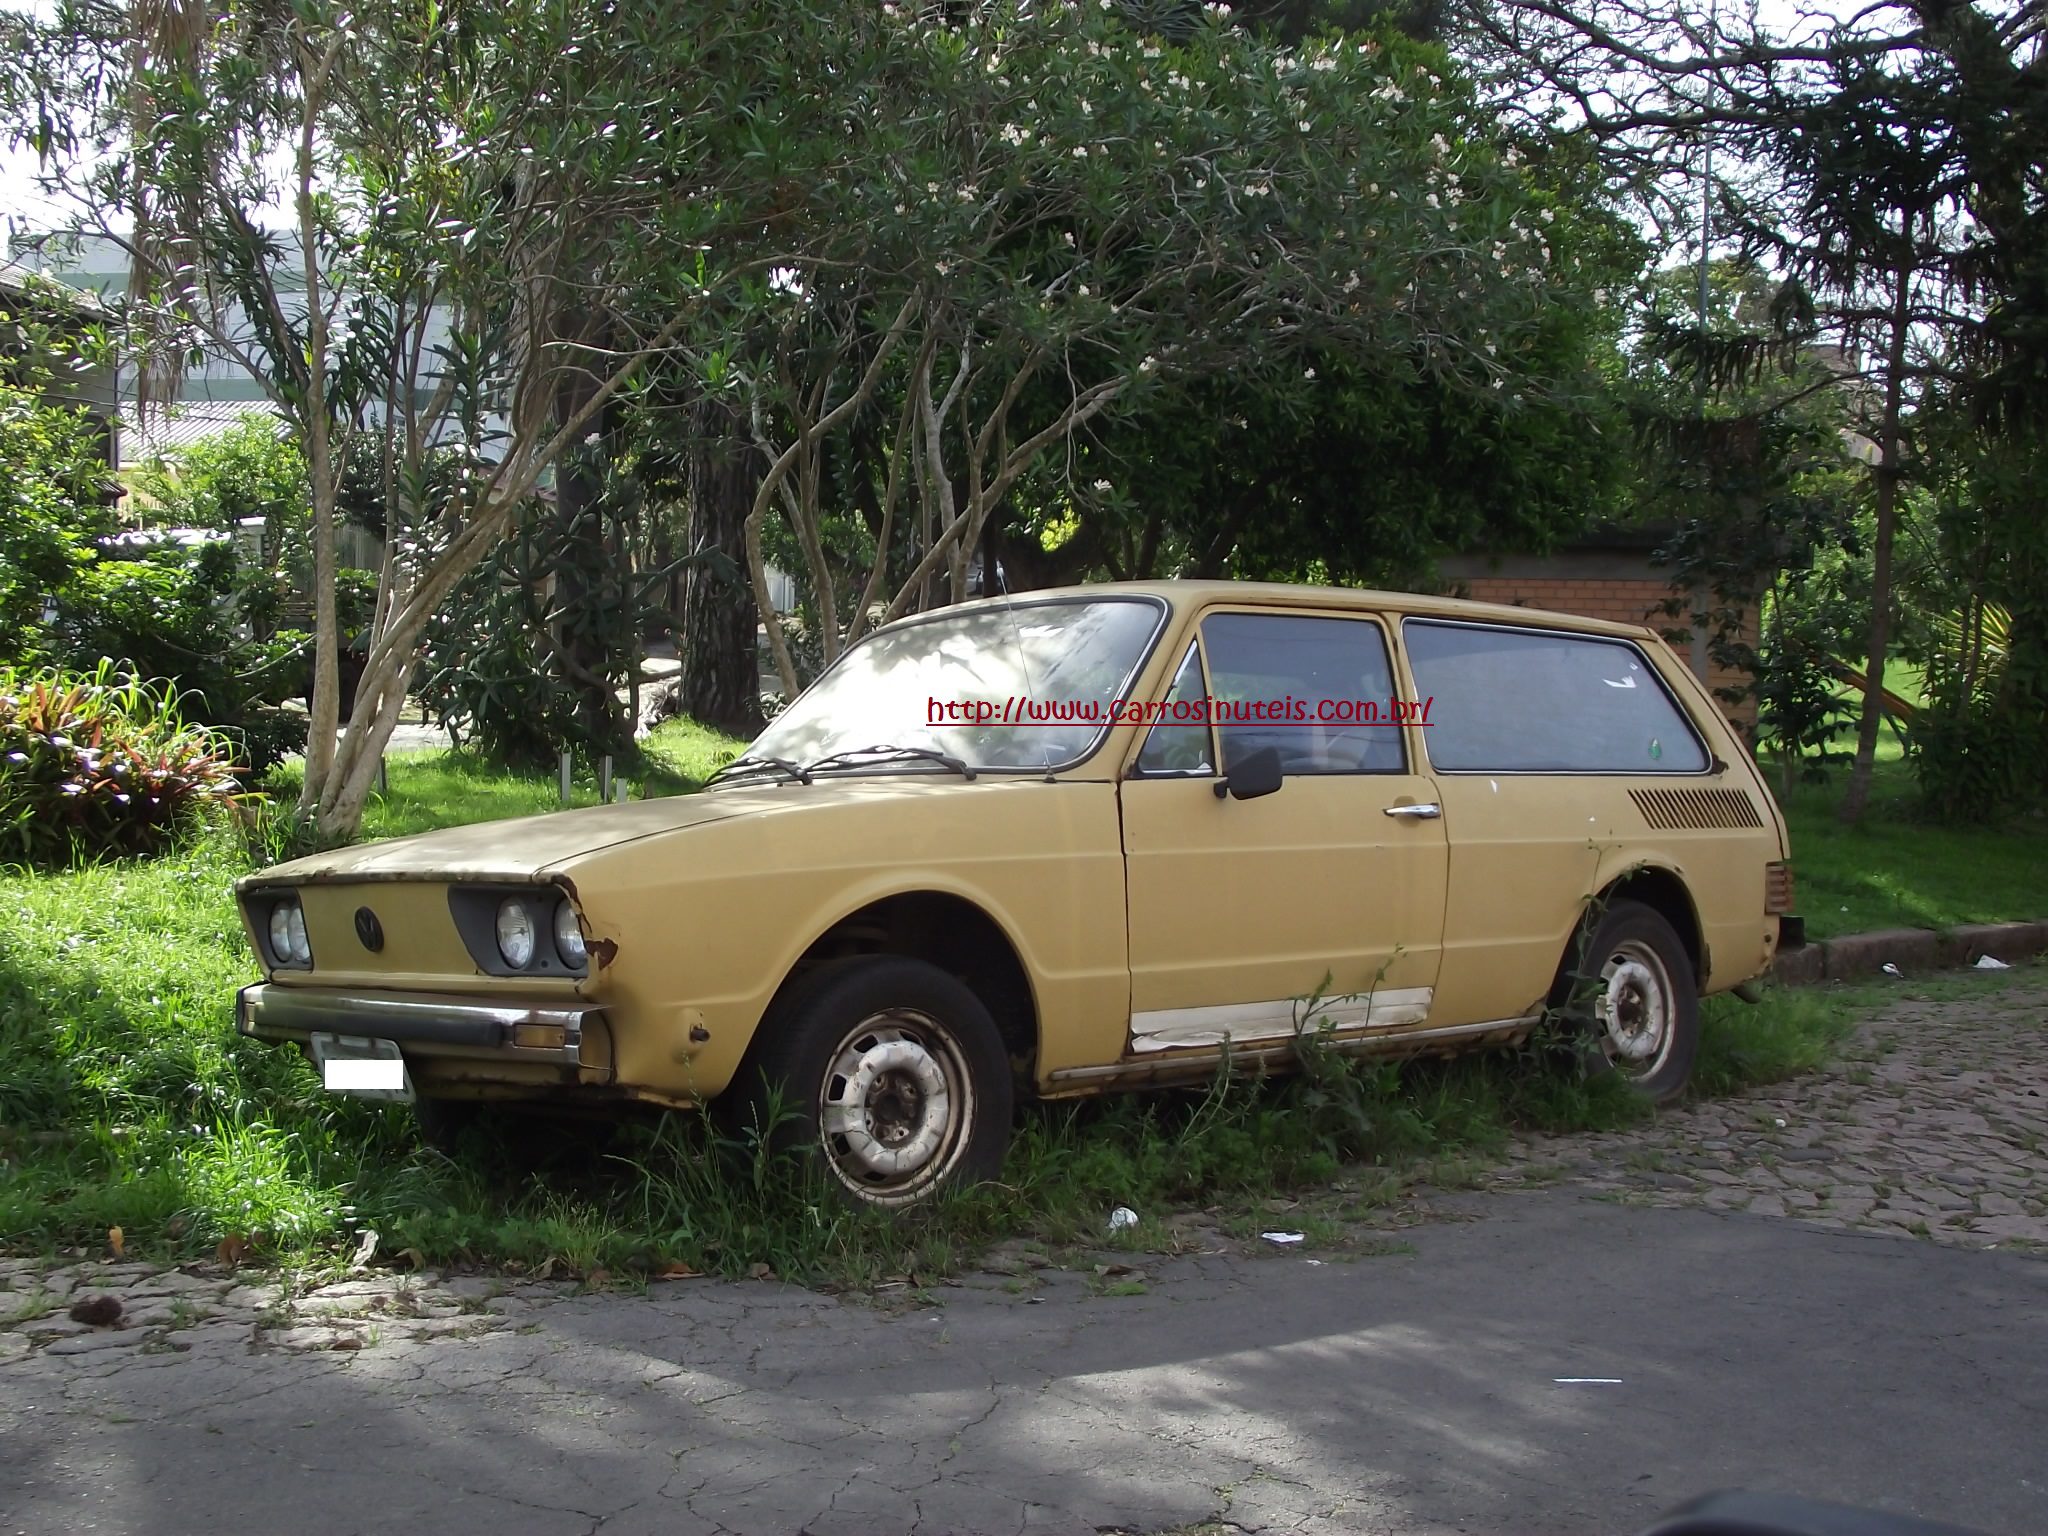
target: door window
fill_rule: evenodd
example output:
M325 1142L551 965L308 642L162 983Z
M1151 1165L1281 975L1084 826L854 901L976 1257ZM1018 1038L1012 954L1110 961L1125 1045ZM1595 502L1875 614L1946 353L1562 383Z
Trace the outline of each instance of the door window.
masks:
M1201 624L1214 710L1224 767L1268 746L1276 749L1288 775L1402 773L1407 765L1402 732L1394 721L1393 682L1385 638L1378 624L1362 619L1274 614L1213 614Z

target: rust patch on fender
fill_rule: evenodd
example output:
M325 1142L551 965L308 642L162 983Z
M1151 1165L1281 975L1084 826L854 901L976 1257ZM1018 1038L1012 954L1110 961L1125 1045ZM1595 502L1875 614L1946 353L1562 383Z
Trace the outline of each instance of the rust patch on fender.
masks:
M616 940L605 938L588 940L586 948L599 970L607 969L615 959L618 946Z

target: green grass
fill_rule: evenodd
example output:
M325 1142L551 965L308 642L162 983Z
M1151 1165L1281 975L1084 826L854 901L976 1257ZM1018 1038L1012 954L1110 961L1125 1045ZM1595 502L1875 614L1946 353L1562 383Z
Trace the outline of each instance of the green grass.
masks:
M484 762L466 750L428 749L392 754L387 758L387 791L374 795L365 810L363 840L398 837L446 826L540 814L561 809L558 784L553 774L515 773ZM633 798L651 798L694 791L744 743L690 721L674 719L657 726L642 745L644 764L637 769L620 768L619 777L630 783ZM596 805L598 797L594 771L579 766L572 787L571 807ZM280 802L288 804L299 783L296 769L286 768L273 775L272 787Z
M227 893L245 864L238 844L222 840L158 863L0 879L0 1233L8 1247L104 1249L108 1227L121 1226L128 1251L175 1259L209 1253L223 1238L254 1236L261 1257L295 1266L337 1268L367 1227L378 1230L381 1254L535 1268L552 1258L569 1273L641 1274L669 1263L740 1276L763 1264L782 1277L865 1286L948 1273L990 1242L1025 1232L1053 1244L1102 1245L1107 1210L1128 1203L1146 1216L1140 1243L1171 1246L1161 1217L1212 1203L1248 1213L1277 1192L1347 1188L1346 1211L1399 1197L1407 1165L1442 1181L1498 1148L1515 1125L1558 1131L1621 1125L1644 1112L1613 1078L1582 1079L1540 1050L1398 1066L1321 1057L1300 1078L1033 1108L1024 1115L1001 1183L961 1194L927 1215L895 1219L841 1209L798 1169L745 1146L715 1147L700 1116L631 1118L604 1133L553 1129L536 1159L532 1131L474 1135L454 1160L419 1147L405 1109L328 1096L296 1053L239 1040L229 1027L232 992L252 971ZM1817 1061L1840 1029L1843 1004L1794 996L1756 1008L1716 1007L1702 1080L1717 1089L1769 1079Z
M632 1275L673 1263L737 1276L756 1272L866 1286L943 1276L990 1242L1027 1233L1048 1244L1172 1250L1175 1214L1217 1206L1223 1223L1267 1222L1262 1203L1286 1191L1328 1202L1300 1218L1324 1240L1364 1209L1399 1198L1409 1181L1470 1182L1515 1126L1561 1131L1619 1126L1644 1112L1613 1078L1581 1078L1542 1050L1398 1066L1354 1063L1315 1052L1300 1078L1033 1108L1023 1114L1003 1179L913 1219L846 1211L790 1165L744 1145L716 1147L700 1116L651 1116L588 1132L477 1134L453 1160L420 1147L405 1109L328 1096L295 1052L242 1041L231 1032L232 993L254 973L229 895L233 878L250 867L244 844L224 832L171 859L45 875L0 871L0 1248L105 1250L107 1228L121 1226L128 1251L173 1259L208 1253L226 1237L255 1237L262 1258L310 1268L337 1267L371 1227L385 1256ZM1773 992L1762 1007L1713 1002L1696 1082L1710 1094L1798 1074L1826 1059L1852 1019L1898 990ZM389 836L472 818L554 808L552 781L491 772L457 754L394 758L390 793L373 804L368 832ZM732 743L691 726L667 725L653 740L652 793L685 791L710 772ZM1905 890L1926 888L1919 829L1893 848ZM1140 1210L1141 1227L1110 1242L1102 1222L1118 1203Z
M1787 820L1797 888L1797 907L1814 939L1894 927L1947 928L1958 924L2048 917L2048 820L2033 818L1997 827L1941 825L1918 819L1912 770L1886 734L1875 770L1872 794L1865 817L1854 827L1843 826L1836 812L1847 781L1847 768L1836 768L1822 785L1801 784L1779 799Z

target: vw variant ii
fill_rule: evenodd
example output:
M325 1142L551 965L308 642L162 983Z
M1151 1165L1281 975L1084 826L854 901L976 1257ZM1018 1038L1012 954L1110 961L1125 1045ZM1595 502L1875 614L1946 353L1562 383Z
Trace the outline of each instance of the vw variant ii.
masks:
M849 1198L896 1207L998 1172L1018 1096L1059 1097L1207 1080L1222 1066L1284 1071L1305 1028L1337 1048L1393 1054L1515 1043L1551 1017L1584 1032L1585 1051L1659 1100L1681 1092L1698 1044L1699 1000L1767 969L1791 895L1784 822L1746 751L1700 683L1649 629L1409 594L1226 583L1157 583L1056 590L965 604L889 624L850 649L700 793L445 830L303 858L243 879L237 896L265 978L239 995L239 1030L304 1048L336 1087L414 1099L429 1130L488 1103L706 1105L744 1117L772 1101Z

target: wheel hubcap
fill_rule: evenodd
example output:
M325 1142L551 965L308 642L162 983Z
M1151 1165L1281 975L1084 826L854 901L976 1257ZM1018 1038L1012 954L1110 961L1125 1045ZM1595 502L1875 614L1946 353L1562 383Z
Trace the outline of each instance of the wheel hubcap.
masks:
M1674 1010L1670 982L1662 963L1652 950L1631 943L1619 947L1602 966L1603 991L1598 1008L1610 1057L1631 1067L1650 1072L1663 1058L1671 1042Z
M821 1124L827 1157L839 1177L862 1195L883 1200L915 1193L944 1174L958 1155L970 1109L963 1062L943 1031L921 1016L893 1014L866 1020L846 1037L834 1055L822 1091Z

